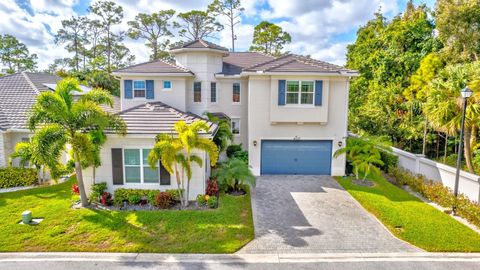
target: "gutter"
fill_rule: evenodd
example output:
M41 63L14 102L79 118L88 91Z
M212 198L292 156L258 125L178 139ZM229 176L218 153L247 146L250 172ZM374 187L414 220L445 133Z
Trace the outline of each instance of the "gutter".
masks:
M122 77L128 76L137 77L152 77L161 76L180 77L190 77L194 76L194 74L190 72L180 73L182 72L174 73L158 73L150 72L113 72L112 75Z

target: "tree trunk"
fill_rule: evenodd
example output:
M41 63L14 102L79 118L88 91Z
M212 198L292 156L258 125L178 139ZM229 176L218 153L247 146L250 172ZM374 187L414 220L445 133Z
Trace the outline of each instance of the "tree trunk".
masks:
M422 155L425 155L426 153L426 141L428 125L428 123L425 119L424 126L423 140L422 151Z
M448 153L448 134L445 134L445 139L444 154L444 161L446 160Z
M439 132L437 132L436 145L436 157L438 160L439 156L440 142L440 136Z
M464 155L467 167L470 173L474 173L474 170L472 162L472 156L470 142L472 133L472 129L470 128L465 128L464 133Z
M81 166L80 159L76 151L74 149L74 157L75 167L77 182L80 194L81 202L82 206L85 207L89 205L88 199L87 197L85 188L83 180L82 170Z

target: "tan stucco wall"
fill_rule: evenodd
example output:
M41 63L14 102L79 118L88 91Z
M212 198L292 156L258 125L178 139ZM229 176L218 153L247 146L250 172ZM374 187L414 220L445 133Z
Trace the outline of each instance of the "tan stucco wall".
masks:
M114 135L109 136L100 153L102 162L102 165L96 168L96 183L103 182L107 183L109 192L113 193L115 189L120 188L151 189L157 189L161 190L172 189L177 189L176 179L174 175L171 175L171 185L164 185L148 183L143 184L133 183L126 183L123 185L113 185L112 172L112 163L111 148L119 148L152 149L155 141L153 137L138 137L136 138L127 136L125 137L120 137ZM190 188L190 200L194 200L198 194L204 194L206 186L206 180L209 175L209 165L205 166L206 153L197 151L193 153L200 156L204 161L204 165L200 168L197 164L193 165L193 175ZM93 182L93 171L91 167L84 170L84 179L88 192L90 192L90 188Z
M277 106L277 95L272 92L278 92L278 78L271 78L268 76L251 76L249 82L249 88L248 109L248 120L249 124L248 139L249 163L255 175L260 175L260 165L261 141L267 139L280 139L291 140L296 137L302 140L333 140L333 154L339 147L337 142L341 142L344 146L347 133L348 79L327 79L320 77L312 79L324 79L324 89L328 89L329 95L327 94L328 99L323 100L323 108L287 109L271 108ZM332 175L343 175L345 166L345 156L332 159ZM326 123L309 123L305 120L319 119L323 119L326 115L314 115L323 113L327 114L327 119ZM280 122L283 119L296 122L286 123ZM257 145L253 146L253 141L257 141ZM278 122L273 123L272 118Z

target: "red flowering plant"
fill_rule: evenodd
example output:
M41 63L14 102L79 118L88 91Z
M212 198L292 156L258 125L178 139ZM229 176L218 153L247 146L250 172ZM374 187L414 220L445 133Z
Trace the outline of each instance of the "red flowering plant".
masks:
M216 196L218 195L219 189L218 182L214 179L209 179L207 183L206 194L207 195L212 196Z
M101 204L105 206L108 206L112 204L112 197L111 193L105 191L105 192L102 193L100 200Z
M76 183L72 185L72 193L76 195L79 195L80 194L79 189L77 184Z

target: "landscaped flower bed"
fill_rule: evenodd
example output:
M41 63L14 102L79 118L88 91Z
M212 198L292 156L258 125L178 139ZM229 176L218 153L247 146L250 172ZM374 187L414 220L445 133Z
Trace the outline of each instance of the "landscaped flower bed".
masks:
M103 209L116 210L163 210L167 209L178 210L182 209L197 210L203 210L217 208L218 206L218 186L215 181L209 181L206 195L199 195L196 201L191 201L188 206L182 206L180 200L179 190L173 189L163 191L154 189L132 189L120 188L115 190L113 195L106 191L106 183L98 183L92 186L92 192L90 198L91 202Z

